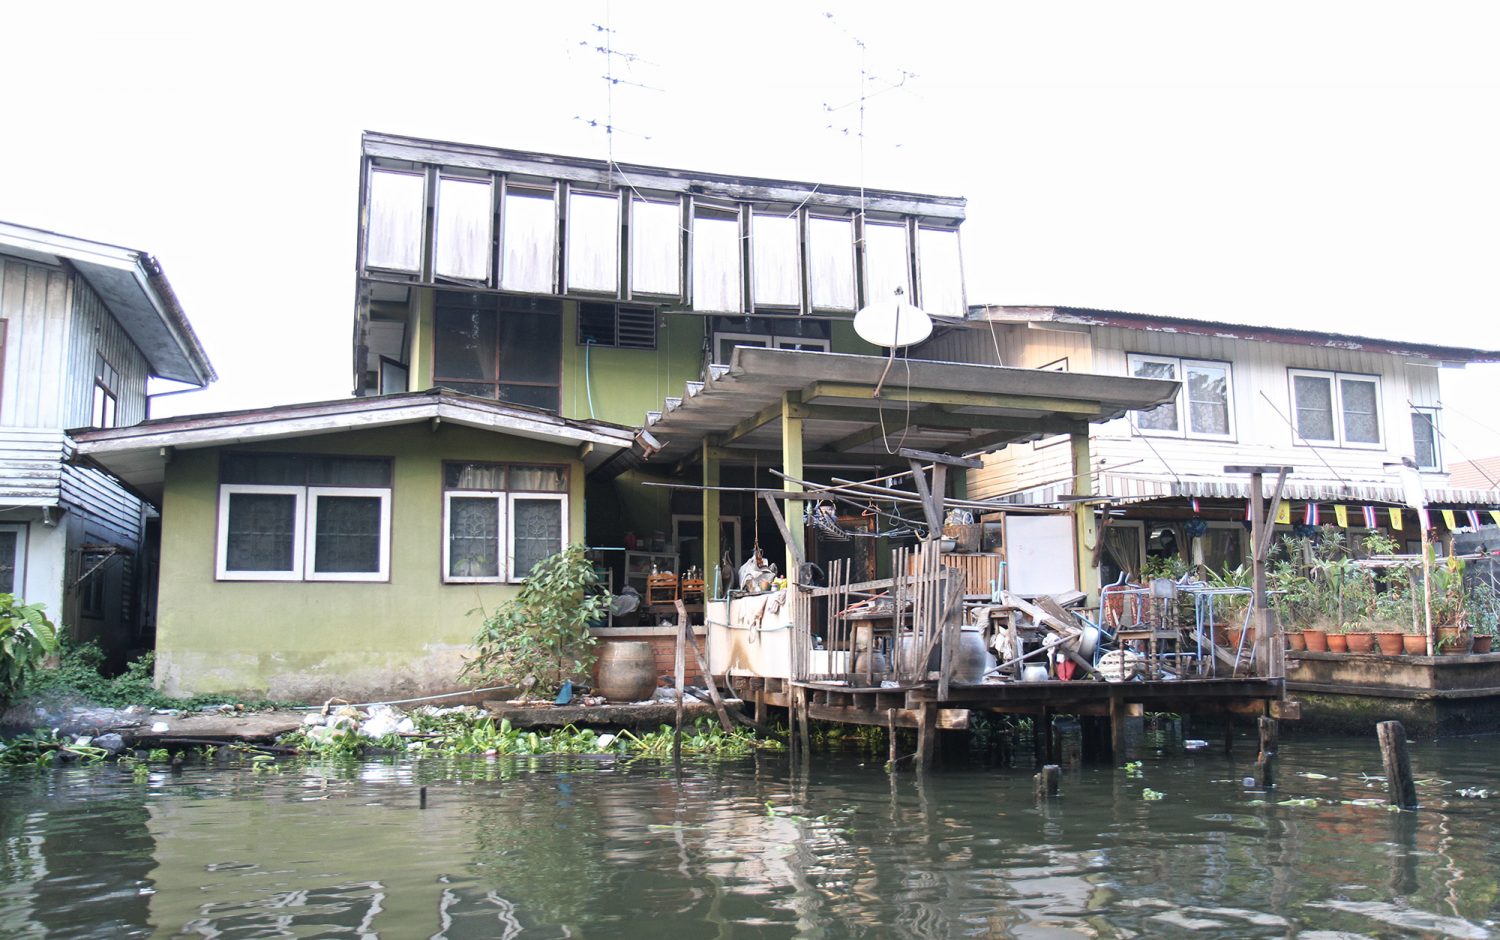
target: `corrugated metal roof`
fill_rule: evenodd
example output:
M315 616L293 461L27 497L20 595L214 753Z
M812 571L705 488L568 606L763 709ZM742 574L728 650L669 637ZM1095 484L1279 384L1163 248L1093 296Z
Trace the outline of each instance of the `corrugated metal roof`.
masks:
M885 357L738 347L729 366L713 366L702 382L687 382L682 397L665 399L662 410L647 414L644 428L662 444L656 462L676 461L695 451L706 437L721 435L780 403L787 392L799 393L811 414L802 421L805 453L842 453L851 464L898 463L896 447L951 453L971 452L981 443L992 450L1006 442L1059 433L1068 422L1099 422L1170 400L1177 392L1177 382L1075 373L1056 373L1008 367L900 359L891 367L879 400L869 394L889 365ZM781 422L778 415L726 445L747 452L781 450Z

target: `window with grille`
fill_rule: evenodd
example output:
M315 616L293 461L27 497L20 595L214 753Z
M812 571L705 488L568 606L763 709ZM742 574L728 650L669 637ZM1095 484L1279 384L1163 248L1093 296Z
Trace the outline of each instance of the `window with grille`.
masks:
M444 539L443 580L456 583L519 581L540 561L563 549L568 533L567 470L561 466L450 462L444 465Z
M577 344L623 348L656 349L657 316L654 307L621 304L584 302L579 304Z

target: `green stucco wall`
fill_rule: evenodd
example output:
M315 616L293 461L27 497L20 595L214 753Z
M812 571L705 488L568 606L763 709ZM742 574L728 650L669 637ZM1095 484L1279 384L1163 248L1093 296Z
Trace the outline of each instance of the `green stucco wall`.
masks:
M393 458L390 582L252 582L215 580L219 448L175 452L168 467L164 494L156 664L157 684L170 694L219 693L311 702L337 696L352 700L454 689L461 658L480 620L470 609L493 607L514 594L514 585L446 584L442 582L442 461L463 460L565 464L569 466L570 495L568 521L571 541L582 542L584 529L584 472L574 449L457 426L420 424L386 429L358 430L233 449L288 453L358 454Z

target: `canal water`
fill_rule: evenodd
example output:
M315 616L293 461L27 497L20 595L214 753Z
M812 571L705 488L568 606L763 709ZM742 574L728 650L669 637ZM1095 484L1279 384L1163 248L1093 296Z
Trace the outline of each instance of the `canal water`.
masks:
M1500 737L1416 742L1413 757L1424 807L1417 813L1388 812L1381 800L1380 763L1374 733L1361 738L1285 740L1277 792L1256 794L1244 786L1254 745L1242 738L1236 757L1153 739L1137 772L1102 766L1065 770L1061 798L1038 806L1026 757L1009 767L959 761L928 775L884 773L880 758L853 751L819 754L794 776L783 752L718 764L686 763L679 778L668 763L574 758L326 763L283 762L277 774L211 763L140 780L117 768L0 769L0 937L323 937L442 938L1059 937L1500 937Z

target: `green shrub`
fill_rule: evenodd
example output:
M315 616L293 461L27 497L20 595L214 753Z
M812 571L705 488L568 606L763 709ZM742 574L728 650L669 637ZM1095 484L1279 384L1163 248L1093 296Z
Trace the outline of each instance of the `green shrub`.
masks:
M46 618L42 604L27 604L10 594L0 594L0 702L9 701L47 657L57 650L57 631L51 621Z

